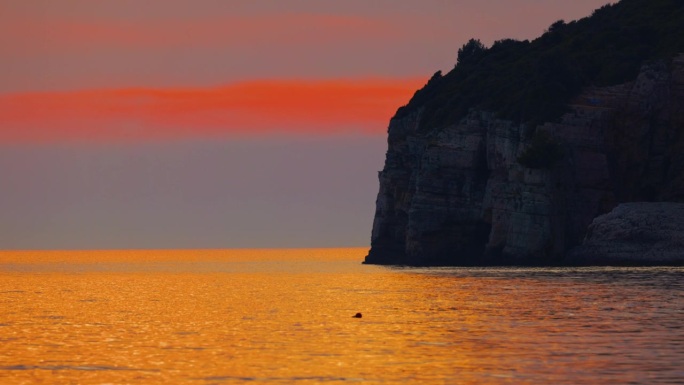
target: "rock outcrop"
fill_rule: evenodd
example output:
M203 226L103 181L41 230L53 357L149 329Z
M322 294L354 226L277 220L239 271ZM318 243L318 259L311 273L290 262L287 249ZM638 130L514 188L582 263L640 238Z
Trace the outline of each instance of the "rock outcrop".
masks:
M655 203L638 202L621 204L609 213L595 218L589 228L585 239L581 246L574 249L569 253L568 262L575 264L622 264L626 263L649 264L684 264L684 204L667 202Z
M570 105L570 111L557 123L545 123L534 126L496 119L493 113L473 111L458 123L438 128L425 125L424 109L419 108L390 121L385 167L379 174L380 184L372 235L372 247L364 263L421 265L544 264L565 264L568 251L581 244L593 219L612 210L621 202L646 201L684 201L684 54L670 62L661 62L643 67L637 79L619 86L586 88Z

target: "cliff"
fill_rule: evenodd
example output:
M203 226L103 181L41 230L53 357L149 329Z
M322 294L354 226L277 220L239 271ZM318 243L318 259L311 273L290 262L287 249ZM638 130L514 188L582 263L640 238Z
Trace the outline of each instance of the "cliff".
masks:
M565 100L563 112L559 119L516 121L503 113L482 108L485 104L470 106L465 114L439 115L438 91L430 91L430 83L390 121L385 167L379 174L380 186L371 240L371 249L364 263L421 265L568 264L567 253L582 243L594 218L609 212L621 202L654 201L684 202L684 54L660 60L644 61L635 78L613 85L599 86L583 84Z

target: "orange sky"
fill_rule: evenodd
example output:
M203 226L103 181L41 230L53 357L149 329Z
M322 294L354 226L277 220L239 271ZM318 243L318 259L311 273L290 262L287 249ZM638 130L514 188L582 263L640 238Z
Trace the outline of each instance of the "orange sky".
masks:
M607 0L578 0L571 2L543 2L532 0L464 0L459 2L398 0L321 2L316 0L232 0L228 2L208 0L71 0L66 4L43 0L4 0L0 6L0 52L0 142L47 142L55 140L125 140L247 135L275 133L384 133L390 118L436 70L449 71L453 66L459 46L474 36L489 44L498 38L534 38L559 17L570 19L585 15Z
M552 23L560 18L570 20L587 15L608 0L542 1L536 0L374 0L321 1L317 0L144 0L70 0L63 2L44 0L3 0L0 4L0 52L4 53L0 65L0 93L138 87L211 87L249 80L272 79L408 78L429 76L437 70L448 71L455 64L458 47L474 36L488 45L497 39L508 38L526 39L538 36Z
M419 79L383 80L379 79L356 80L298 81L279 80L243 82L220 87L202 88L144 88L100 89L80 91L6 94L0 96L0 142L46 141L78 139L111 140L181 138L191 136L250 136L277 133L303 133L324 134L354 132L381 134L385 132L387 123L398 107L407 103L412 95L426 80Z
M388 121L437 70L447 73L455 66L458 49L472 37L488 45L502 38L534 39L559 18L567 21L586 16L609 0L169 0L0 0L0 182L0 249L330 247L367 245L370 237L378 174L385 158Z

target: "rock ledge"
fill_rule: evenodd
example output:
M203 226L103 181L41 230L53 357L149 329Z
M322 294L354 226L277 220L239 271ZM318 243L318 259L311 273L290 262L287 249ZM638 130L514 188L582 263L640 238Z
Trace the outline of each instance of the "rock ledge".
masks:
M589 227L583 244L572 250L568 256L569 262L579 264L587 263L596 264L644 264L653 265L657 264L678 265L684 265L684 204L664 202L654 203L636 202L621 204L609 213L595 218Z

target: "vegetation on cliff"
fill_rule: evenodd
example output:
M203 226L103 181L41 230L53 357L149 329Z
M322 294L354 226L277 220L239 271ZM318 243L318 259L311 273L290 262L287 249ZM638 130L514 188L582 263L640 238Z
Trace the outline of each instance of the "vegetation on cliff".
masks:
M535 169L549 168L552 167L563 158L564 152L562 145L545 131L536 131L531 141L531 144L517 159L520 164L528 168Z
M562 20L553 23L542 36L532 41L500 40L487 49L479 40L472 39L459 49L456 67L445 75L438 71L421 90L417 91L408 104L397 111L396 117L400 118L421 107L425 108L421 128L426 129L437 129L459 121L473 109L492 111L500 118L530 124L559 120L569 101L587 86L605 86L619 84L635 79L642 65L651 62L670 59L676 54L684 51L684 0L623 0L617 3L597 9L590 17L567 23Z

